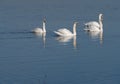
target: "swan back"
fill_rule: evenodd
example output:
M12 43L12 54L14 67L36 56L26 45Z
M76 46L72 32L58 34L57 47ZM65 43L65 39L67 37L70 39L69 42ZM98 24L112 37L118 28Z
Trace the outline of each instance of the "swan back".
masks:
M57 31L63 34L71 34L73 33L69 30L65 28L61 29L60 29Z
M42 33L43 32L42 28L35 28L35 29L31 31L34 33Z
M72 32L65 28L61 28L63 29L60 29L56 31L53 32L60 36L71 36L72 34Z
M99 28L100 26L98 22L94 21L89 21L91 22L85 23L86 28L88 28L94 26Z

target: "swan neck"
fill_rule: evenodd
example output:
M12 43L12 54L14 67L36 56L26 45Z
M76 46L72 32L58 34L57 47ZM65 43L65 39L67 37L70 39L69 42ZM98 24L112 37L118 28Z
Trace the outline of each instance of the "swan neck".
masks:
M102 20L99 20L100 30L103 31L103 27Z
M103 28L102 17L103 16L99 15L99 19L100 31L103 31Z
M45 23L44 21L43 24L43 32L46 32Z
M74 23L73 28L73 34L76 35L76 23Z

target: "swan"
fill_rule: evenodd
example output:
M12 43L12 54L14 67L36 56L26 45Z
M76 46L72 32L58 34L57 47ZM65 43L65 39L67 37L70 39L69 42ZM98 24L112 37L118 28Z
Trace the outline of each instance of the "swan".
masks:
M53 32L59 36L75 36L76 34L76 26L78 22L74 22L73 27L73 33L69 30L65 28L59 29L56 31Z
M85 23L86 28L83 30L90 31L103 31L103 26L102 22L103 18L103 14L99 14L99 21L98 22L94 21L91 21L87 23Z
M44 27L40 28L39 27L34 29L34 30L31 31L34 33L38 33L43 34L41 33L46 33L46 27L45 29L46 20L44 18L43 22L43 26Z

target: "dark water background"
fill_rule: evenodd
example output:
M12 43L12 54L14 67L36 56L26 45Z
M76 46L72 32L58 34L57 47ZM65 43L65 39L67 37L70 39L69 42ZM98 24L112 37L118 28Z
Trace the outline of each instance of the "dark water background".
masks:
M120 22L120 0L1 0L0 3L0 84L120 84L120 26L119 28ZM83 31L84 23L93 20L98 20L98 14L103 12L104 18L103 24L104 26L103 38L95 35L96 34L90 35ZM60 38L60 40L54 35L53 31L58 29L62 27L66 27L72 30L72 26L74 21L78 21L79 23L77 26L77 34L76 38ZM46 37L43 38L32 33L29 32L36 27L42 27L42 21L45 16L47 21L46 26L47 32Z

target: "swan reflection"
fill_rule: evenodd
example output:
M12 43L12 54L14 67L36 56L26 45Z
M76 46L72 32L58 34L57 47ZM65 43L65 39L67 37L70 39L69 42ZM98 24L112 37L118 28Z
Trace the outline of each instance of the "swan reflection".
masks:
M76 36L68 36L62 37L64 36L60 36L55 39L62 43L67 43L71 41L72 39L73 41L73 45L75 49L76 47Z
M103 32L92 32L88 31L90 32L86 32L90 37L92 40L99 40L101 45L103 42Z
M45 49L46 37L46 33L34 33L36 36L42 38L43 44Z

